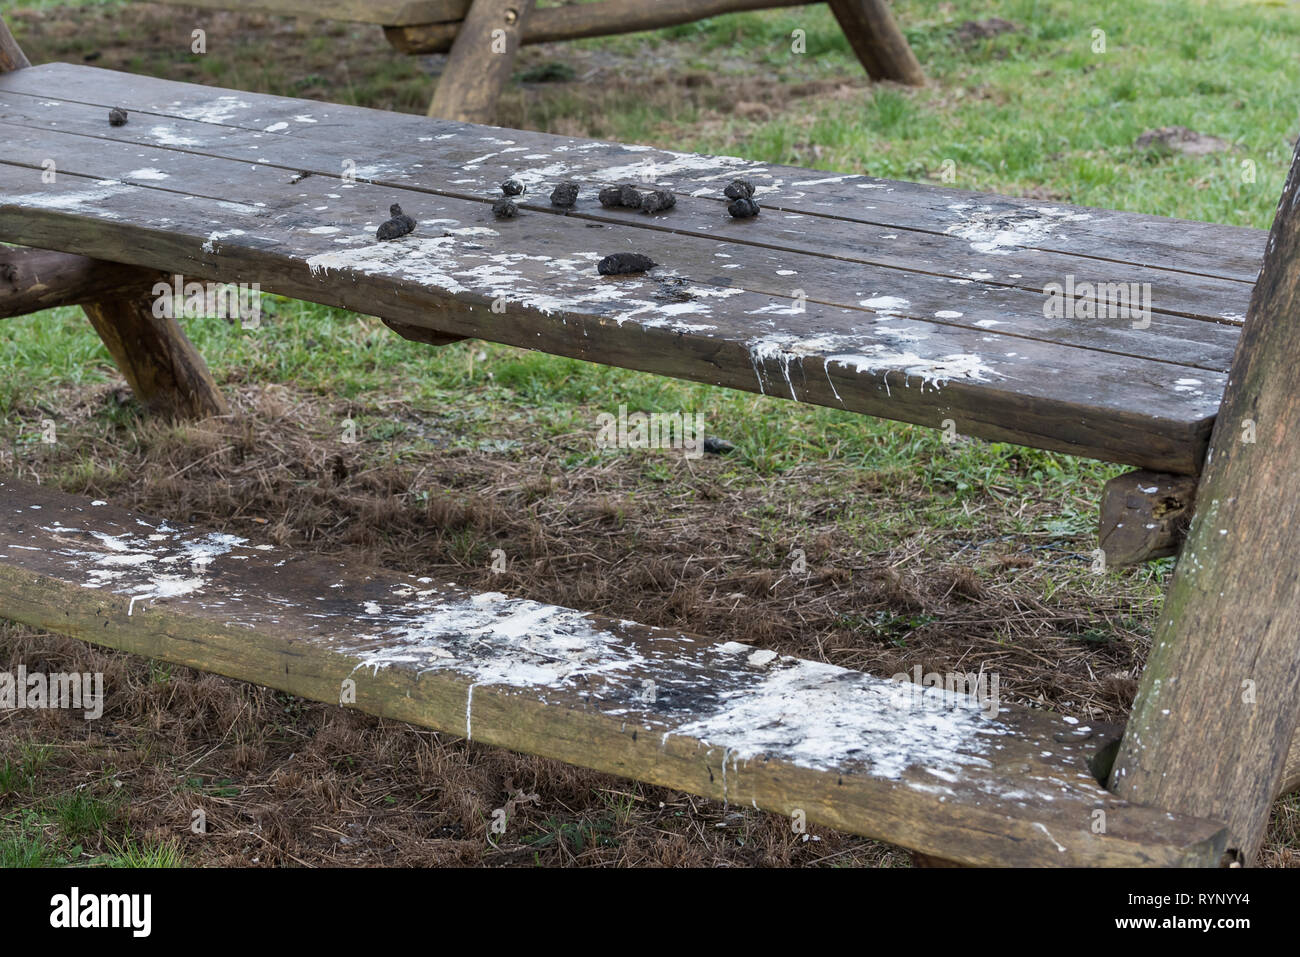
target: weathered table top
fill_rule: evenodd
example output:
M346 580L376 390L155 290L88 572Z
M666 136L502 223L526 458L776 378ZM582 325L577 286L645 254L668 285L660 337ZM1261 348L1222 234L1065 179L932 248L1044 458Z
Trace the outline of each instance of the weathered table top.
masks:
M950 418L958 433L1083 454L1164 471L1198 472L1266 241L1263 231L1053 204L911 184L488 127L157 80L81 66L49 64L0 77L0 240L78 253L226 282L259 283L263 290L379 315L396 322L937 427ZM679 197L675 210L654 215L599 206L597 187L629 181L672 188ZM1087 291L1118 282L1150 289L1150 315L1088 318ZM764 211L751 221L729 218L722 189L735 176L754 182ZM641 277L600 277L595 263L619 251L644 253L662 265ZM509 176L530 184L517 219L498 222L489 209ZM374 231L395 201L420 224L413 234L393 242L377 242ZM546 200L553 185L567 179L583 184L578 209L565 216ZM1054 314L1044 290L1054 283L1077 292L1074 313ZM130 111L126 126L108 125L111 105ZM56 182L42 183L43 164L53 159Z

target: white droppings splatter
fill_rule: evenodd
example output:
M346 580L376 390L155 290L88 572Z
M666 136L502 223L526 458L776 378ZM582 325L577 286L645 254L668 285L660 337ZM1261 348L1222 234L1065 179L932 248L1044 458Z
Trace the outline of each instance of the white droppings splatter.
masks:
M1062 224L1091 219L1090 214L1069 212L1055 207L1033 207L997 210L987 205L974 207L975 213L967 214L970 204L954 204L947 208L964 214L962 220L947 227L944 233L957 236L970 242L973 250L984 253L1005 255L1017 248L1036 245L1042 242Z
M169 146L194 146L199 145L200 141L190 137L180 135L173 131L176 129L174 125L155 125L150 130L150 135L159 143Z
M229 229L231 230L217 231L212 232L209 237L202 245L202 251L209 253L216 253L219 241L223 239L238 236L245 235L245 231L238 229Z
M981 712L981 706L975 699L949 695L943 702L912 685L878 679L823 663L785 658L758 683L723 692L723 704L714 712L677 728L673 735L697 738L714 747L721 747L735 759L747 760L766 754L797 755L798 764L830 771L858 761L868 764L874 776L897 780L910 767L925 767L958 775L963 767L988 767L989 736L1009 733Z
M183 118L200 122L219 124L231 119L237 110L250 109L250 104L232 95L225 95L210 101L174 111L176 115Z

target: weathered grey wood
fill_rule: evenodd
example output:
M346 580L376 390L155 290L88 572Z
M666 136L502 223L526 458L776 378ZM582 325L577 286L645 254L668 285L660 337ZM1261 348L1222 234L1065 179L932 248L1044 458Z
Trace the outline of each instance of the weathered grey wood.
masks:
M1196 491L1195 476L1162 474L1146 470L1139 470L1121 475L1107 482L1103 492L1100 522L1100 544L1107 566L1122 567L1176 554L1181 547L1191 520Z
M485 204L443 197L421 210L422 218L445 221L464 235L432 236L419 233L397 243L375 243L372 232L387 210L392 191L359 183L348 192L377 191L369 221L312 210L325 203L296 201L289 209L197 200L154 188L62 175L58 184L36 193L19 193L24 171L0 164L0 238L90 255L114 254L143 266L192 262L197 273L222 281L259 281L263 290L376 314L411 325L428 325L431 308L438 332L484 338L561 354L936 426L953 417L964 434L1081 451L1171 470L1195 468L1222 383L1204 371L1205 395L1178 391L1176 366L1079 349L920 321L861 321L862 313L808 302L800 313L789 300L724 286L708 278L683 284L671 275L605 279L595 275L594 262L618 245L576 221L546 215L493 224ZM638 244L667 259L682 238L646 231L657 246ZM336 186L309 176L295 188L324 199ZM500 299L507 308L499 315L489 307Z
M205 362L174 319L154 316L152 282L137 288L135 293L83 305L83 310L135 394L151 412L175 418L199 418L228 414L229 408Z
M855 267L857 263L931 276L931 305L911 300L899 314L983 328L993 322L1002 331L1226 371L1239 331L1224 315L1244 315L1250 288L1246 283L1130 264L1099 264L1095 259L1020 247L1005 256L976 252L961 238L914 229L906 217L880 229L804 211L768 217L759 229L733 225L720 209L721 183L704 189L670 171L688 158L668 156L662 184L685 191L671 215L648 217L632 211L602 209L591 198L604 175L585 158L601 152L582 142L511 132L511 140L524 135L530 164L548 172L521 204L538 212L555 213L546 198L552 176L591 184L575 215L603 222L642 226L754 246L748 258L775 257L765 249L808 252L829 257L811 275L813 290L807 270L796 280L784 278L794 273L774 262L765 275L785 292L797 284L816 299L852 305L883 283L883 273ZM299 112L287 113L281 100L241 124L239 111L229 111L221 125L182 120L107 128L97 107L0 92L6 122L31 126L31 132L8 132L15 160L35 158L33 151L70 148L63 142L46 140L53 129L113 140L119 158L165 155L158 138L186 141L182 150L243 161L253 149L264 164L338 178L342 162L357 150L352 139L326 133L342 122L360 138L381 140L386 146L371 168L375 182L482 200L498 191L499 183L510 176L535 177L531 169L518 169L517 153L497 153L489 144L500 145L499 131L455 125L465 135L389 132L370 110L338 116L315 109L319 123L303 124L300 101L287 101ZM1079 277L1079 301L1105 313L1102 282L1081 285L1086 276L1151 287L1149 323L1122 318L1045 317L1043 288L1068 276ZM190 94L172 91L171 111L201 112ZM172 157L163 168L175 181L181 157ZM294 131L269 137L262 130L278 126ZM713 162L710 157L689 157L690 164ZM140 162L131 162L120 175L140 169ZM146 155L126 144L153 147ZM402 128L410 117L393 121Z
M336 246L333 238L306 243L302 229L355 230L371 202L383 210L395 198L407 203L410 188L426 196L418 202L420 218L445 217L470 228L494 231L463 262L468 270L477 258L491 264L491 256L516 255L523 244L558 263L568 260L576 248L602 253L632 242L662 256L676 275L704 290L725 290L719 302L711 291L700 301L682 303L681 286L669 288L658 282L638 288L656 291L661 306L708 314L715 331L700 330L673 337L674 346L664 356L651 356L620 328L574 340L572 325L559 314L537 316L540 328L529 319L485 334L482 321L468 313L456 329L436 329L441 334L508 337L510 341L642 368L653 364L666 373L744 388L773 391L800 399L937 425L951 416L962 433L1097 454L1107 457L1166 471L1194 472L1202 460L1204 443L1223 380L1198 368L1189 373L1172 364L1135 366L1122 360L1125 349L1168 358L1183 351L1189 364L1212 368L1223 364L1236 332L1231 326L1199 319L1185 337L1167 312L1155 316L1148 330L1130 330L1128 322L1098 330L1099 339L1088 344L1120 355L1076 362L1071 352L1058 350L1052 337L1071 339L1090 327L1073 321L1045 326L1036 298L1026 297L1018 308L1008 297L1015 289L983 287L985 273L969 273L980 278L928 277L923 273L876 275L843 259L855 242L852 231L807 247L809 252L796 255L766 244L788 242L789 231L770 240L753 226L731 223L716 199L683 195L678 210L665 216L594 213L559 218L537 205L504 231L484 214L489 197L480 192L494 177L483 158L502 151L500 131L277 98L269 98L141 80L131 85L137 111L154 116L115 130L88 117L67 123L90 123L113 138L143 144L151 140L174 155L225 150L230 157L240 157L239 174L217 171L210 158L196 157L209 184L188 181L178 188L209 196L265 203L278 232L289 231L292 248L313 256ZM917 388L896 389L883 369L875 376L874 396L863 395L861 373L848 378L859 383L845 391L836 356L878 353L887 344L878 335L862 339L859 318L864 309L876 312L872 333L893 330L895 314L908 335L922 336L916 356L979 355L1011 360L1017 382L945 381L940 395L928 395L940 380L920 381ZM50 99L56 88L64 99L110 96L123 79L108 71L62 68L46 73L45 83L31 84L20 74L0 82L0 95L27 96L33 124L58 125L58 114L97 109ZM605 152L597 168L610 177L631 175L647 153L668 168L687 173L683 182L672 184L682 193L699 192L702 184L695 171L705 169L705 192L717 191L734 169L749 174L749 164L678 154L623 152L633 163L622 173L611 162L613 146L561 140L548 145L549 157ZM349 201L328 199L329 191L339 189L338 152L329 153L323 143L333 140L349 153L351 135L371 145L404 141L406 153L369 145L357 158L363 176L403 184L399 196L365 184L349 187ZM201 275L215 257L228 260L236 247L265 247L265 240L230 239L221 258L194 251L193 238L148 236L141 247L153 256L148 262L171 264L178 254L195 263ZM816 198L844 187L839 176L820 186L811 171L791 170L786 190L809 210L781 216L808 216L826 204ZM375 313L374 286L317 282L307 298L327 296L332 303ZM286 194L288 164L315 155L322 169ZM796 284L810 300L806 318L763 318L795 297ZM385 318L428 328L428 321L410 313L414 305L409 296L386 310ZM124 242L101 235L62 237L85 249L123 248ZM529 266L520 273L520 280L537 288L555 280L551 266ZM689 318L666 324L649 312L638 324L643 335L650 324L669 334L693 324ZM485 168L457 177L440 159L443 142L455 143L453 165ZM1007 274L1018 272L1016 257L991 253L985 259ZM1166 245L1183 224L1166 222L1161 230L1141 221L1138 232L1163 234ZM591 318L620 315L618 302L606 309L587 304L580 310ZM888 189L881 184L849 178L861 195L873 196ZM474 194L473 207L431 191L464 189ZM813 220L845 230L863 228L829 215ZM725 242L713 250L731 250L732 263L719 259L699 241ZM418 295L426 305L447 306L434 289L423 289ZM240 251L250 259L242 268L259 269L266 263L252 248ZM142 180L149 197L169 189L167 181ZM569 276L560 285L588 300L594 289L573 284ZM602 216L599 237L578 220L582 216ZM548 175L570 175L567 164L547 161ZM400 283L379 295L379 302L402 298ZM111 174L130 181L135 165L111 168ZM495 298L491 282L483 282L478 293L485 302ZM33 161L41 141L25 133L13 137L16 143L36 143ZM222 223L234 227L236 217L224 207L219 215ZM23 214L27 229L53 229ZM1021 398L994 395L1006 384ZM736 295L764 296L752 307ZM1199 241L1205 230L1192 223L1192 242ZM631 293L634 282L620 281L614 288ZM945 331L948 323L967 323L965 330ZM135 228L145 229L143 217L134 211ZM97 166L96 177L109 176L109 166ZM966 301L962 309L947 309L958 297ZM250 209L257 230L266 222ZM890 302L879 310L859 303ZM1219 245L1235 234L1214 234ZM531 139L520 151L531 151L539 142ZM153 163L154 152L135 151ZM809 343L824 345L825 349L808 352ZM904 291L908 304L893 304ZM283 169L262 169L278 162L286 164ZM488 151L459 159L475 148ZM361 192L374 196L359 206ZM338 137L339 128L349 129L348 138ZM1029 393L1039 396L1032 404L1025 401ZM695 239L672 233L687 230ZM718 217L708 223L709 207ZM60 140L59 151L73 150ZM874 323L883 314L890 322ZM1110 231L1123 233L1123 223ZM937 326L943 341L934 339Z
M428 110L429 116L474 123L490 123L495 115L497 99L511 75L521 36L534 8L534 0L474 0L462 23Z
M768 295L789 296L796 283L807 299L856 311L876 301L890 315L1001 333L1189 366L1174 379L1196 380L1200 369L1226 372L1239 331L1233 327L1154 311L1142 330L1127 319L1083 321L1071 315L1045 317L1041 292L1002 287L905 270L901 273L856 261L851 237L833 246L801 242L795 229L788 230L794 249L744 243L744 230L718 230L717 204L704 198L683 197L671 215L659 217L605 211L579 214L618 227L607 234L611 243L637 242L672 251L672 258L659 259L683 276L717 279L722 251L730 259L722 273L738 287ZM65 172L169 189L230 201L328 209L335 222L347 224L395 202L412 212L425 209L427 198L400 194L370 196L374 189L353 190L335 201L327 197L339 186L337 158L290 140L268 146L256 139L231 137L220 151L223 156L242 158L238 166L187 150L140 149L136 144L82 136L71 138L48 129L5 132L11 162L37 167L43 155L58 154ZM412 168L426 180L457 179L459 194L485 205L499 192L499 185L482 176L469 183L425 154L423 163L412 158ZM576 242L587 243L586 224L563 223L555 227ZM300 171L281 166L283 175L270 168L291 159L314 174L307 182L292 183ZM550 214L547 185L539 184L537 197L524 207ZM203 135L193 122L173 130L182 139L197 140ZM241 156L251 144L260 154L258 168L248 168ZM632 229L671 231L637 240ZM827 255L815 259L796 247ZM369 205L354 205L363 193ZM97 130L104 124L88 118ZM873 295L887 289L888 297Z
M835 221L881 227L857 236L884 252L890 241L881 238L902 229L950 239L981 260L978 270L1006 283L1022 270L1010 266L1026 249L1070 254L1078 280L1110 281L1114 263L1160 267L1170 279L1195 284L1200 277L1220 277L1243 286L1235 311L1225 317L1218 308L1208 313L1218 321L1240 323L1261 262L1266 231L996 195L853 175L748 162L731 157L709 157L512 130L507 135L523 152L503 153L475 137L505 138L499 130L485 130L408 115L210 88L66 64L48 64L4 78L0 90L50 102L53 89L61 99L98 104L118 93L130 93L138 110L171 117L194 111L196 104L215 105L222 95L249 108L227 109L223 121L259 131L283 121L281 136L337 142L339 130L357 131L348 138L366 145L365 163L389 159L388 144L406 144L489 173L507 164L520 164L528 153L558 153L543 165L563 167L563 175L599 182L605 177L652 178L681 192L713 197L724 206L721 189L735 175L754 181L766 214L750 224L771 228L772 212L820 216L816 224L803 223L805 233L830 232ZM420 176L401 153L391 153L393 173ZM1065 282L1066 273L1047 270L1026 287L1042 290L1045 279ZM313 125L295 122L306 103L321 122ZM1169 298L1179 294L1156 280L1155 293ZM140 135L128 125L118 131Z
M653 3L645 3L640 0L602 0L602 2L573 6L547 7L534 11L521 37L521 43L527 45L656 30L734 12L807 5L814 0L657 0ZM450 49L461 27L461 23L430 20L408 25L394 23L385 29L386 38L400 52L411 54L441 53Z
M1187 813L1212 815L1229 821L1229 848L1248 864L1258 851L1296 729L1300 696L1300 570L1294 560L1296 528L1300 528L1300 499L1295 478L1300 465L1300 394L1292 386L1300 343L1300 159L1298 151L1285 186L1197 494L1197 508L1169 592L1112 781L1117 794Z
M333 703L354 698L357 709L503 746L781 814L803 812L808 822L860 833L959 862L986 865L1210 865L1220 854L1222 825L1126 804L1101 788L1088 772L1089 745L1075 741L1078 727L1046 712L982 705L962 695L941 701L919 689L833 666L754 653L754 649L492 594L477 596L450 585L260 546L6 480L0 486L0 614L26 624Z
M59 306L79 304L94 299L109 298L137 291L154 276L150 271L75 255L46 250L21 248L0 248L0 318L18 316Z
M830 0L830 6L863 66L873 79L893 81L910 85L925 85L925 74L898 26L886 0Z

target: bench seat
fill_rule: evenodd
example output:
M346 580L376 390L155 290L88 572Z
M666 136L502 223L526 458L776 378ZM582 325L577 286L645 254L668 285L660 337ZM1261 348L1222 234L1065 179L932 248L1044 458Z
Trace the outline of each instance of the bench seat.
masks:
M471 337L935 427L950 419L957 433L1089 456L1171 473L1198 473L1264 249L1266 232L705 156L496 128L186 84L56 62L0 75L0 240L224 282L258 283L262 290L381 316L412 338ZM1129 282L1150 289L1150 320L1052 316L1044 290L1052 283L1074 289ZM599 206L597 187L631 181L673 189L677 208L656 215ZM731 220L721 189L735 176L754 182L763 213L751 220ZM661 265L643 276L600 277L596 262L615 252L641 252ZM489 208L509 176L530 184L517 219L498 221ZM394 202L419 222L415 233L388 243L374 238ZM546 200L553 185L571 179L583 184L578 208L566 216ZM106 111L118 105L130 113L126 126L110 127ZM57 181L42 183L43 163L55 161Z
M1088 764L1114 737L1069 718L955 695L945 700L920 688L837 667L493 593L477 594L443 582L348 564L178 524L23 483L0 479L0 607L10 619L100 644L602 771L805 819L967 864L1020 865L1210 866L1218 862L1226 836L1221 824L1126 803L1097 784Z

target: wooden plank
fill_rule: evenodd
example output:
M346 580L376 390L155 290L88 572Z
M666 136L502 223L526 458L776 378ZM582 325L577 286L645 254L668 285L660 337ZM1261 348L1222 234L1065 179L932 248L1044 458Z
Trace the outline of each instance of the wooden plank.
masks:
M126 266L53 251L21 248L2 248L0 252L0 318L19 316L59 306L79 304L92 299L109 298L136 291L152 278L152 273Z
M1196 492L1196 481L1194 476L1163 474L1139 469L1107 481L1103 492L1100 522L1100 544L1107 566L1120 567L1177 554L1181 547L1191 520Z
M604 0L598 3L536 9L521 35L521 43L527 45L656 30L736 12L807 5L814 0L657 0L652 5L637 0ZM455 22L438 22L431 19L408 25L394 23L384 29L387 40L400 52L411 54L443 53L451 49L461 25Z
M1246 864L1258 853L1300 715L1300 583L1294 559L1300 504L1295 475L1300 465L1300 394L1291 386L1300 343L1300 153L1298 149L1278 208L1260 280L1255 290L1197 497L1198 505L1166 602L1113 778L1116 793L1190 813L1211 814L1229 821L1229 848Z
M830 6L860 61L872 79L892 81L921 87L926 82L925 73L898 26L886 0L830 0Z
M268 13L279 16L291 16L382 25L418 24L462 19L471 0L158 0L165 5L223 11Z
M675 153L660 164L636 147L623 147L617 165L594 169L583 158L608 145L546 137L519 148L513 138L534 136L511 131L510 151L498 131L460 125L430 129L427 121L381 113L315 106L304 125L303 101L252 102L234 95L196 104L192 86L185 101L170 90L170 110L196 116L220 115L221 125L178 118L106 129L100 108L0 91L6 121L46 131L57 129L150 146L178 143L174 148L245 160L252 149L272 165L300 164L310 157L315 174L336 176L358 139L383 142L368 166L376 182L448 194L482 197L494 193L508 176L534 182L534 209L555 213L545 200L549 182L567 178L595 185L622 176L688 192L671 217L650 219L631 211L601 209L587 199L575 214L605 222L627 222L708 236L724 230L726 240L822 254L845 263L858 262L946 277L956 284L1019 288L1041 297L1052 284L1068 289L1080 303L1092 302L1099 314L1117 282L1148 290L1155 326L1139 330L1141 340L1161 336L1161 315L1202 319L1217 325L1236 325L1244 316L1250 285L1241 282L1128 264L1100 263L1096 260L1026 248L999 255L973 251L963 238L912 229L905 220L879 228L816 214L786 213L764 219L761 229L732 225L720 210L722 182L702 189L693 181L683 181L675 170L719 163L718 158ZM1218 356L1208 367L1225 369L1236 343L1236 331L1183 328L1174 337L1183 341L1207 337L1217 343ZM333 130L342 124L355 133L342 139ZM235 130L250 130L250 137L235 136ZM244 109L221 106L232 101Z
M900 273L836 256L816 259L787 250L742 243L732 247L732 237L717 228L716 203L685 196L671 216L654 218L634 213L592 214L592 218L618 226L609 233L611 243L640 243L672 257L659 259L687 277L715 282L724 274L735 288L788 297L795 282L809 300L860 311L864 303L879 302L888 314L1094 349L1188 366L1187 383L1199 377L1199 369L1226 371L1238 335L1235 328L1154 312L1141 330L1128 318L1083 322L1071 314L1045 315L1042 294L907 271ZM44 156L58 155L65 172L137 183L246 203L265 201L279 207L325 204L338 223L346 226L350 216L367 217L377 203L417 211L424 207L426 197L365 191L370 208L347 207L346 200L359 198L351 193L341 202L327 199L340 180L328 171L341 165L328 156L316 156L284 138L270 146L236 136L219 151L226 156L245 155L250 141L260 154L255 167L241 161L236 172L229 163L182 151L155 149L143 153L136 145L65 136L46 130L8 131L5 136L11 147L8 161L36 167ZM203 124L176 124L167 135L197 142L204 136ZM268 183L267 168L295 159L300 168ZM480 203L489 202L496 187L484 184L484 194L468 188L463 195ZM553 214L541 185L538 199L526 208ZM290 183L305 165L318 173L303 186ZM626 234L648 228L672 233L637 239ZM576 224L561 222L555 228L582 237ZM87 117L92 130L104 124ZM418 173L436 164L420 163Z
M782 814L803 810L809 822L863 834L963 863L990 865L1210 865L1219 859L1222 826L1120 802L1098 785L1088 770L1089 737L1074 720L952 694L946 701L920 689L826 664L754 653L754 649L495 594L476 595L449 584L331 561L183 526L8 480L0 482L0 616L102 644L336 703L350 689L358 709L505 747Z
M560 354L939 427L951 417L962 434L1124 460L1169 471L1196 470L1222 387L1221 374L1199 372L1201 387L1188 392L1182 367L951 326L889 317L863 323L865 313L808 302L802 314L785 298L754 293L710 281L684 282L670 274L608 279L595 275L595 262L616 248L605 234L562 217L522 217L497 230L484 203L430 196L421 219L442 225L445 236L418 235L396 243L375 242L374 230L386 213L391 191L361 183L345 187L310 176L296 187L327 202L295 200L286 206L205 200L149 187L61 175L58 182L31 192L30 170L0 164L0 238L204 275L220 281L259 281L263 290L362 311L419 327L435 321L442 333L483 338ZM377 211L367 219L313 210L362 191L376 191L376 202L357 202L356 208ZM683 240L660 231L643 231L670 251ZM491 308L498 300L508 306L500 315Z
M512 73L521 35L534 7L534 0L475 0L462 23L428 110L428 116L473 123L490 123L495 115L498 97Z
M218 111L222 122L261 130L284 121L287 135L321 141L336 139L339 127L349 130L354 143L373 132L378 138L367 147L367 161L384 154L389 143L426 144L424 150L450 161L488 156L480 167L496 162L521 162L530 154L554 153L544 167L561 175L611 181L653 179L670 182L678 192L717 197L730 179L739 175L754 181L765 210L817 216L815 233L828 232L836 220L883 227L875 237L903 229L949 238L968 254L978 256L980 270L1004 278L1021 271L1008 265L1029 249L1069 254L1077 278L1105 282L1114 263L1160 268L1171 282L1195 283L1198 277L1218 277L1244 285L1233 308L1210 312L1218 321L1241 323L1267 238L1266 231L1007 197L898 181L757 163L724 156L705 156L519 131L480 130L455 123L432 127L429 119L355 107L309 103L317 117L328 112L330 125L295 123L307 101L206 88L208 106L214 109L224 95L248 107ZM158 115L203 119L193 85L77 66L50 64L0 80L0 90L47 101L54 97L94 104L110 102L115 95L127 96L137 109ZM512 139L513 153L481 148L474 136ZM1055 270L1050 279L1064 282L1069 271ZM458 144L479 152L456 152Z

